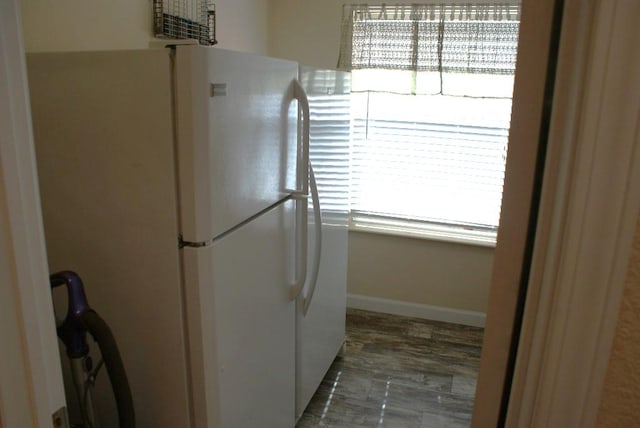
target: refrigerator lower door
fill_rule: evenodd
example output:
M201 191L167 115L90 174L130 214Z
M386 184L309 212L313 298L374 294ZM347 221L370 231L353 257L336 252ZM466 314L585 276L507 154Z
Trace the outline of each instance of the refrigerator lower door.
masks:
M297 302L296 329L296 420L300 417L317 389L343 343L345 335L347 248L348 231L346 225L335 225L323 224L323 241L319 274L312 301L306 314L303 313L304 297L308 294L305 288ZM314 236L310 232L309 239L312 248Z
M190 370L195 426L199 428L229 428L246 427L285 428L294 426L295 378L295 303L290 299L289 286L292 275L293 218L294 202L287 200L236 230L215 241L211 246L198 248L183 248L185 307L188 329Z

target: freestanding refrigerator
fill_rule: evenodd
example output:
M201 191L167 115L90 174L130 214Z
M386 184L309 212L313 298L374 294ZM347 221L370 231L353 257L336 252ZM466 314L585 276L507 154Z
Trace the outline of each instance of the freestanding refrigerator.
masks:
M180 46L169 49L108 52L45 53L28 55L28 70L43 215L50 271L75 270L83 279L90 305L98 311L114 332L131 386L139 427L281 428L295 425L296 363L296 306L308 276L307 249L308 139L309 121L307 100L297 81L297 63L197 46ZM116 426L105 378L93 393L102 427Z

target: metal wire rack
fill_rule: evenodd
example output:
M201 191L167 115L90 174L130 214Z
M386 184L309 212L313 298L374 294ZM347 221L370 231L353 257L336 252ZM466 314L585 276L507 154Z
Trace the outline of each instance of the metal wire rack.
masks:
M176 39L192 39L196 40L203 45L213 45L217 43L216 36L216 19L215 4L208 0L153 0L154 20L154 32L157 37Z

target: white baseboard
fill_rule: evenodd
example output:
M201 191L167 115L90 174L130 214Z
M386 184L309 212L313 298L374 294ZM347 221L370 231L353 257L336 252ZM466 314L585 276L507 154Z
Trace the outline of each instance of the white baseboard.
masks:
M401 301L367 296L361 295L347 294L347 306L351 308L391 314L425 319L471 326L478 327L484 327L486 317L486 313L457 309L434 306Z

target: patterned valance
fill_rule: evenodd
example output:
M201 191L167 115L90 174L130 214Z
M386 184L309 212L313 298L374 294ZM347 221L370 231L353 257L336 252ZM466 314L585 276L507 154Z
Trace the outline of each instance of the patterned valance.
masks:
M444 73L462 73L510 75L514 73L518 40L520 16L520 6L511 4L469 4L461 5L425 4L407 5L345 5L343 10L342 39L338 68L345 70L366 69L428 71Z

